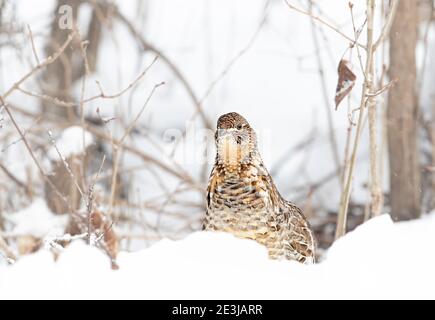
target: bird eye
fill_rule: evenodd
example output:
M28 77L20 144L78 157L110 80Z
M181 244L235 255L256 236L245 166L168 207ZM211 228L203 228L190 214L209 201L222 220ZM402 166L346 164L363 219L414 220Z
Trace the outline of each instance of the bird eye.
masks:
M243 128L242 124L239 124L236 126L237 130L241 130Z

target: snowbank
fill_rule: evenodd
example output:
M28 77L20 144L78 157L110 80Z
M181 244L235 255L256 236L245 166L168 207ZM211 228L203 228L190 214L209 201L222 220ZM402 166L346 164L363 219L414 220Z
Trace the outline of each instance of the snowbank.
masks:
M58 150L63 158L67 158L73 155L81 154L86 148L93 143L93 137L90 133L79 126L72 126L62 131L62 132L59 138L54 140L56 145L57 149L53 146L48 150L48 155L50 159L57 162L60 158Z
M288 261L272 261L268 259L264 248L249 240L237 239L228 234L197 232L180 241L162 240L148 249L132 253L122 252L119 256L120 269L115 272L110 269L108 259L101 252L78 241L70 245L55 263L48 251L41 251L23 258L12 267L0 267L0 298L129 298L133 299L160 298L210 298L223 299L250 298L254 299L349 298L435 298L435 251L433 247L435 240L435 213L416 221L393 223L388 214L371 220L336 242L328 252L325 260L317 265L307 266Z
M10 213L5 215L5 219L13 224L11 231L9 233L15 236L32 236L38 238L43 238L50 235L62 235L68 220L68 215L54 215L49 209L44 199L38 198L30 206L15 213Z

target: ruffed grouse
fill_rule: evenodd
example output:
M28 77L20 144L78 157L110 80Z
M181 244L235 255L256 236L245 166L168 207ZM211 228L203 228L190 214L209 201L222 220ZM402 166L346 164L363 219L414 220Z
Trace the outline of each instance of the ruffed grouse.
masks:
M221 116L218 120L215 138L217 147L217 154L214 166L211 173L207 190L207 209L203 224L203 230L223 231L231 233L238 237L253 239L267 247L270 257L275 259L284 258L298 261L304 263L314 263L315 245L312 232L301 210L294 204L282 198L263 163L257 148L256 134L247 121L239 114L232 112Z

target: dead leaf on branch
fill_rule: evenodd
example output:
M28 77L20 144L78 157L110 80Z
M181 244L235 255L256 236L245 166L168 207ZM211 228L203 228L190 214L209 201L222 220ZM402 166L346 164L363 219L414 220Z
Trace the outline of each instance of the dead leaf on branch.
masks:
M355 84L356 79L356 75L352 72L350 64L347 60L342 59L339 64L338 69L338 76L339 76L335 95L335 99L336 111L338 107L341 102L351 91Z

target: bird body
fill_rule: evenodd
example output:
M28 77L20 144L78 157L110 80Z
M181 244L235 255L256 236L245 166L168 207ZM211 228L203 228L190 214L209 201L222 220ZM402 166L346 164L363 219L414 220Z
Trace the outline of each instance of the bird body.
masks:
M211 173L207 190L207 210L203 224L205 230L223 231L231 233L238 237L252 239L267 247L270 258L284 258L305 263L314 262L314 239L308 224L300 209L295 205L283 199L276 188L272 179L264 165L257 148L255 133L244 118L236 113L230 113L220 117L218 121L218 129L216 133L217 152L216 161Z

